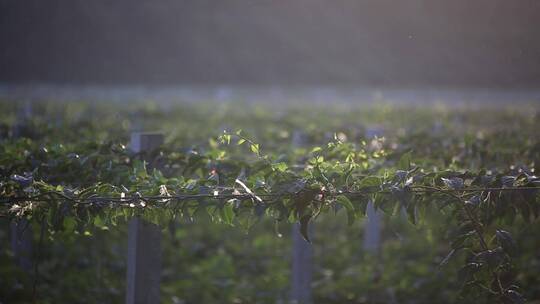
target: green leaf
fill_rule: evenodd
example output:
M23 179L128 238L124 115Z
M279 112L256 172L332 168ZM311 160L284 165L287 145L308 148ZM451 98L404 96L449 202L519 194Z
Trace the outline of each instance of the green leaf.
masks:
M482 265L478 263L468 263L458 271L458 275L460 280L464 282L467 282L473 279L473 275L477 272L480 271Z
M358 185L361 188L377 187L381 185L381 178L376 176L367 176L360 181Z
M516 253L517 249L516 243L509 232L502 230L496 230L496 237L499 244L503 249L504 251L510 255L514 255Z
M346 209L347 213L348 220L348 224L351 225L354 223L355 219L355 212L354 207L351 201L344 195L340 195L336 197L336 202L341 205Z
M417 223L416 203L416 201L410 201L408 205L406 207L407 215L410 222L414 225L418 224Z
M233 221L235 214L233 208L234 208L233 204L229 203L227 203L223 206L222 211L222 218L225 223L229 225L233 225Z
M322 148L318 146L315 147L309 152L313 154L314 153L318 152L322 150Z
M397 167L398 169L407 171L410 170L411 166L411 151L408 152L403 154L400 158L398 162Z
M103 230L108 230L108 228L105 223L101 217L102 216L96 215L94 218L93 222L94 226Z
M77 222L74 218L70 216L66 216L63 221L63 223L64 231L68 233L73 233L75 230L77 226Z
M311 215L304 215L300 220L300 232L304 239L309 243L311 243L311 241L308 234L309 224L310 218L311 220Z
M492 268L499 267L504 261L505 257L504 256L504 252L499 248L495 248L497 249L489 250L485 250L478 253L474 256L474 260L483 264L487 264L488 265Z
M513 290L510 289L505 292L505 297L509 299L510 299L511 302L517 304L522 304L526 302L524 297L519 293L517 291Z
M259 144L251 144L250 147L251 151L256 154L259 154Z
M390 195L383 193L376 193L373 197L373 205L376 210L381 210L385 213L388 214L392 214L393 211L395 207L395 201L390 199L389 200Z
M273 168L278 171L281 172L285 172L288 168L287 164L283 162L278 162L280 163L273 164Z
M464 186L464 181L462 178L454 177L449 179L447 178L441 178L441 179L446 186L451 189L456 190L462 189Z

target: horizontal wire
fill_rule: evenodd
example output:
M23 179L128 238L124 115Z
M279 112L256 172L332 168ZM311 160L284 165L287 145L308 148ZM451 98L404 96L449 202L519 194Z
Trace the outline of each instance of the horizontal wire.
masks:
M123 197L101 196L87 197L85 198L71 197L55 192L45 193L38 196L30 197L6 197L0 198L0 203L5 204L20 202L41 202L72 201L80 203L87 202L96 204L105 202L116 203L123 203L128 204L138 200L147 201L161 201L165 202L173 200L176 201L182 201L202 198L219 200L228 199L249 199L257 197L266 198L281 198L292 197L301 195L303 191L293 193L274 193L252 194L243 193L239 194L189 194L180 194L164 196L135 196ZM447 189L439 189L425 188L421 186L414 186L409 189L416 193L468 192L522 191L531 190L540 190L540 187L499 187L477 188ZM392 190L374 190L370 191L366 190L360 191L338 191L334 192L322 191L318 194L325 196L350 195L362 195L382 193L392 193ZM43 197L57 195L58 198ZM236 190L233 188L227 188L230 190Z

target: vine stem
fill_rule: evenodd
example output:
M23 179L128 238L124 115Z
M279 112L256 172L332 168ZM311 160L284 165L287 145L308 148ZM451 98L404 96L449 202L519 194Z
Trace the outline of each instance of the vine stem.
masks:
M260 159L261 159L271 166L272 166L272 162L267 158L267 155L262 155L260 152L260 146L252 140L248 138L241 134L237 133L231 133L227 132L226 134L230 136L235 136L243 140L249 144L251 146L256 146L258 147L255 154Z
M420 188L427 189L447 195L459 201L461 207L473 225L475 231L480 241L483 250L490 250L483 236L481 228L477 218L473 214L471 210L466 206L466 202L462 198L451 191L447 191L444 189L439 188L430 186L414 186Z
M417 186L415 187L428 189L437 192L447 195L459 201L461 207L465 212L468 218L471 222L478 237L481 246L483 251L488 251L489 249L485 240L483 236L479 221L474 215L473 213L468 207L464 199L458 195L457 195L452 191L447 191L444 189L439 188L430 186ZM504 296L504 289L500 280L499 275L495 271L491 270L492 275L497 282L499 290L499 295Z

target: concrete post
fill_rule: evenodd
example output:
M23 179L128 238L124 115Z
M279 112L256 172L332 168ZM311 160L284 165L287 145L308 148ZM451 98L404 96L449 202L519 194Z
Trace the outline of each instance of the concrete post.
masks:
M367 251L376 254L380 246L381 240L381 227L382 229L381 220L381 212L376 210L372 201L370 201L367 206L366 212L367 220L365 221L363 247ZM366 129L365 135L368 140L370 140L377 135L379 137L384 135L384 128L376 126L371 126Z
M292 228L292 252L291 291L290 298L293 303L308 304L313 302L311 285L313 272L313 247L302 236L300 232L300 227L299 223L295 223ZM294 131L292 138L292 145L298 147L304 143L301 133L298 131ZM309 233L311 237L313 233L313 224L311 224L309 228Z
M381 240L381 216L380 212L376 210L372 202L370 201L367 206L366 212L367 218L364 228L364 233L363 248L367 251L373 254L376 254L380 246Z
M11 233L11 247L18 266L26 272L31 274L33 267L32 254L33 243L32 245L33 237L32 228L30 223L26 219L22 219L16 222L12 222L10 225Z
M155 304L160 303L161 252L161 232L160 228L137 217L129 220L128 241L127 268L126 304ZM133 132L131 136L131 140L130 147L133 152L138 153L146 151L150 151L160 146L163 142L163 134L155 133Z

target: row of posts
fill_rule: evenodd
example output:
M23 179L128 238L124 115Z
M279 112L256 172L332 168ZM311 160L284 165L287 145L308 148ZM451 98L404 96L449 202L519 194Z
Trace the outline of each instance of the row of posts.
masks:
M126 304L153 304L160 303L161 255L161 231L159 227L153 224L149 223L138 217L129 220L128 227L127 272L126 283ZM299 231L299 224L292 224L292 256L291 287L290 300L294 303L308 304L313 302L312 290L313 260L313 246L305 241ZM32 268L32 227L27 221L21 220L16 223L11 223L11 245L18 265L25 271L30 273ZM370 202L367 209L367 219L363 246L365 250L373 253L377 251L380 243L381 217ZM133 153L141 153L150 152L163 144L163 135L159 133L139 132L132 132L130 146ZM24 122L28 120L32 112L31 105L27 104L19 114L19 123L16 128L25 128ZM296 131L293 135L292 145L298 147L304 144L302 136ZM312 224L308 232L313 236L314 229ZM20 132L14 129L13 136L17 136Z

